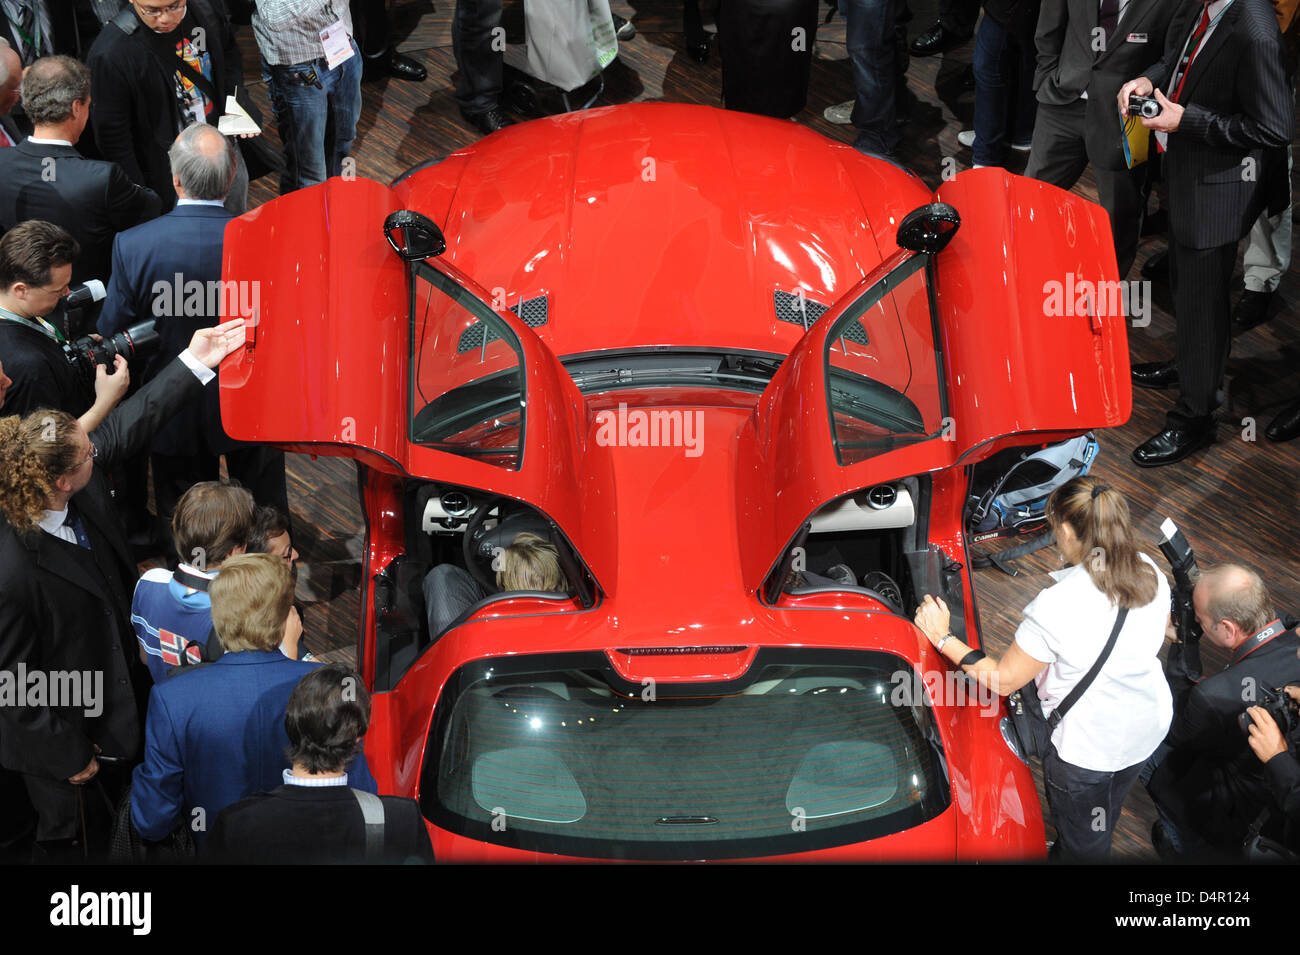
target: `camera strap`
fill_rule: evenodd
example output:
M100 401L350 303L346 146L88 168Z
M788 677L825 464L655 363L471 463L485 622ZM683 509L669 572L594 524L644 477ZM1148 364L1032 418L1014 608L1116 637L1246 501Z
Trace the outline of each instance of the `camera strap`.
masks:
M1266 628L1253 636L1239 647L1230 661L1229 666L1234 665L1254 651L1289 629L1279 619L1274 621Z

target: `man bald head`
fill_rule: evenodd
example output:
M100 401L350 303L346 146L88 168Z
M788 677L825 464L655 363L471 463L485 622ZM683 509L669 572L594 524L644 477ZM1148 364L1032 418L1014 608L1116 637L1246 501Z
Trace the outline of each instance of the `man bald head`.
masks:
M1193 603L1198 621L1206 637L1219 646L1232 651L1278 618L1266 585L1255 571L1237 564L1221 564L1203 571L1197 581L1193 594Z
M232 184L236 170L236 161L233 144L214 127L205 123L194 123L180 133L169 150L169 158L174 187L178 197L201 200L224 200Z
M23 68L21 58L6 41L0 38L0 115L8 115L19 101L19 89L22 79Z

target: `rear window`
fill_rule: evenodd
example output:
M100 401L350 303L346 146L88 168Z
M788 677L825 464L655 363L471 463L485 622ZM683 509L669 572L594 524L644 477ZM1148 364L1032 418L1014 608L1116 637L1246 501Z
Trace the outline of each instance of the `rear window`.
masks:
M891 674L912 668L900 658L877 652L762 649L744 678L730 683L643 686L622 680L602 653L552 654L480 661L463 667L451 677L435 713L420 786L422 811L435 825L472 839L528 850L610 859L721 859L803 852L861 842L918 825L940 814L949 804L949 783L940 741L928 706L893 705Z

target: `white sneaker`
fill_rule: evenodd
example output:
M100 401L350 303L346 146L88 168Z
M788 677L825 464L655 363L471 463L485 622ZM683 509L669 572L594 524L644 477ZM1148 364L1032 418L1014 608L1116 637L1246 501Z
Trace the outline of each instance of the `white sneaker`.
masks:
M960 145L969 148L973 147L976 138L976 134L974 130L963 130L958 133L957 138Z
M854 105L854 100L850 100L843 103L837 104L826 108L823 113L824 118L829 122L839 125L846 125L851 123L851 115Z
M990 168L984 164L979 164L975 163L970 167L973 169Z

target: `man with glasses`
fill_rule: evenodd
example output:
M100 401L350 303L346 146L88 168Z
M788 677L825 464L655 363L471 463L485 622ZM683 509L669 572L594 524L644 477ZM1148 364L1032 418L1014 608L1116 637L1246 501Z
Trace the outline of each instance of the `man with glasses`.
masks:
M227 95L233 93L242 73L232 28L221 4L206 0L132 0L101 32L89 52L94 108L91 118L95 141L104 159L119 163L133 181L152 189L161 197L164 212L176 202L167 152L179 132L197 121L216 125L224 112ZM248 172L242 161L225 205L232 213L240 214L247 209Z
M278 131L284 145L286 166L281 178L281 194L312 185L343 172L343 161L350 152L361 110L360 84L363 67L347 0L259 0L251 21L262 59L262 75L267 82Z

